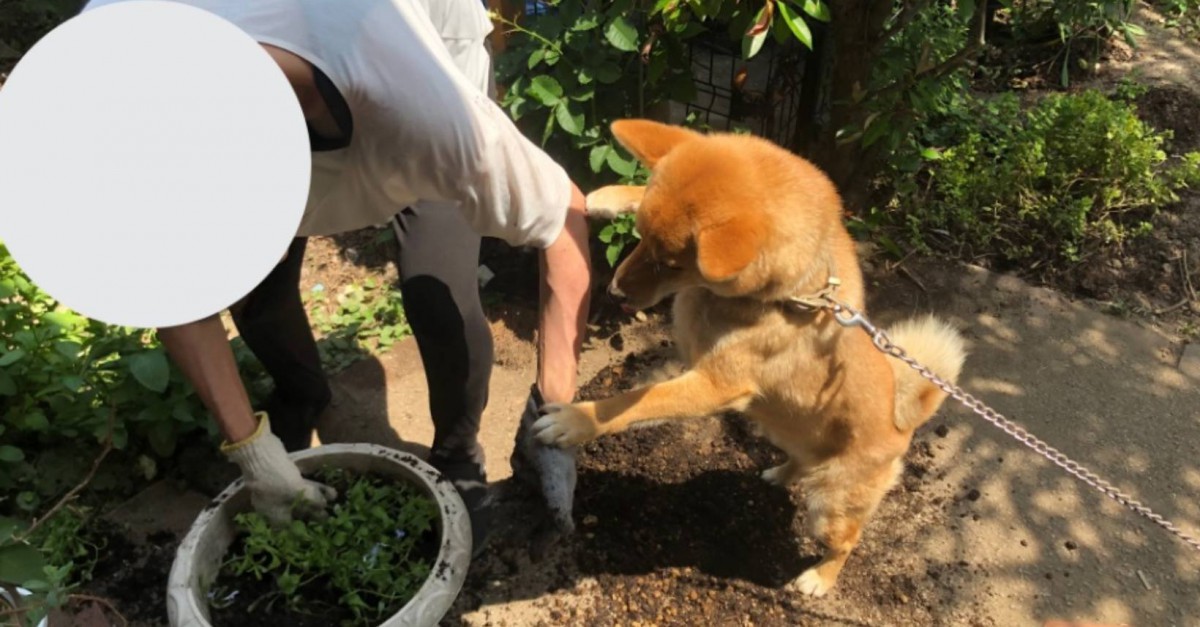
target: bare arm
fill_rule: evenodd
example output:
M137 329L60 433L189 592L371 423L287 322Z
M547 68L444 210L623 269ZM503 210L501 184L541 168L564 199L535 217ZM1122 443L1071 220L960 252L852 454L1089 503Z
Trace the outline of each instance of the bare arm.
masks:
M216 315L198 321L180 326L158 329L158 335L173 360L193 385L205 406L214 417L227 442L240 442L254 434L259 422L254 416L247 393L239 375L224 327Z
M572 185L571 201L563 231L551 245L543 250L540 259L541 288L540 293L541 304L539 321L538 386L546 402L569 402L575 397L578 360L586 325L590 295L590 262L588 248L588 227L584 211L585 199L578 187Z

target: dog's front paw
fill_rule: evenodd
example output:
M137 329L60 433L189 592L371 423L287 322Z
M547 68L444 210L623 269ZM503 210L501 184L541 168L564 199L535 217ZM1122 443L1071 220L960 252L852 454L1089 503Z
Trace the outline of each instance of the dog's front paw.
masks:
M542 409L543 416L532 425L534 436L544 444L559 446L572 446L582 444L592 440L599 436L602 430L591 412L591 403L581 403L577 404L545 404Z
M816 568L809 568L787 586L793 590L809 596L820 597L824 596L833 586L834 582L828 581L822 576Z
M622 214L636 211L639 205L638 199L630 196L625 187L613 185L600 188L586 195L586 211L589 217L611 220Z

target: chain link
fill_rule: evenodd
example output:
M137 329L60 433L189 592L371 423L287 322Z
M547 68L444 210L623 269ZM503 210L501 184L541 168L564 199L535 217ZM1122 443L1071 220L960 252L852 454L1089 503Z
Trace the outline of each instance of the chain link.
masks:
M1073 476L1174 535L1195 550L1200 551L1200 541L1184 532L1171 522L1056 449L1038 438L959 387L946 381L908 355L904 349L892 342L885 331L876 327L857 310L826 295L827 307L841 326L863 328L870 336L876 348L882 352L903 362L981 418L1041 455Z

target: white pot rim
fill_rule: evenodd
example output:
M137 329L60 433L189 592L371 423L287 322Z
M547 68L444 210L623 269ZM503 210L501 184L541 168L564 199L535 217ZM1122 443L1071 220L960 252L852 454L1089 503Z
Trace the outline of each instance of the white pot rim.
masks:
M383 472L412 482L435 500L439 509L441 530L440 550L429 577L413 598L396 614L380 623L380 627L432 627L440 621L458 596L466 576L472 550L470 522L465 505L453 484L427 463L412 454L373 444L331 444L294 453L289 456L305 472L310 472L329 462L334 466ZM207 598L207 590L232 538L232 515L249 509L248 495L243 492L244 482L239 478L217 496L199 515L178 548L169 578L167 595L168 613L172 627L210 627Z

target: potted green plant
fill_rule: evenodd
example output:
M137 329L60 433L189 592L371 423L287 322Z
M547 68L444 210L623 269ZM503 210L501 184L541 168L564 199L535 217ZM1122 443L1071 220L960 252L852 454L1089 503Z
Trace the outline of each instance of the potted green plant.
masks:
M333 482L340 492L326 519L273 527L253 513L241 478L229 486L198 517L178 549L168 583L168 612L172 627L222 627L229 624L267 624L268 618L290 625L317 624L371 624L387 627L436 625L448 611L462 587L471 555L471 530L466 508L454 487L432 467L410 454L371 444L331 444L290 455L304 475ZM311 601L325 602L316 611Z

